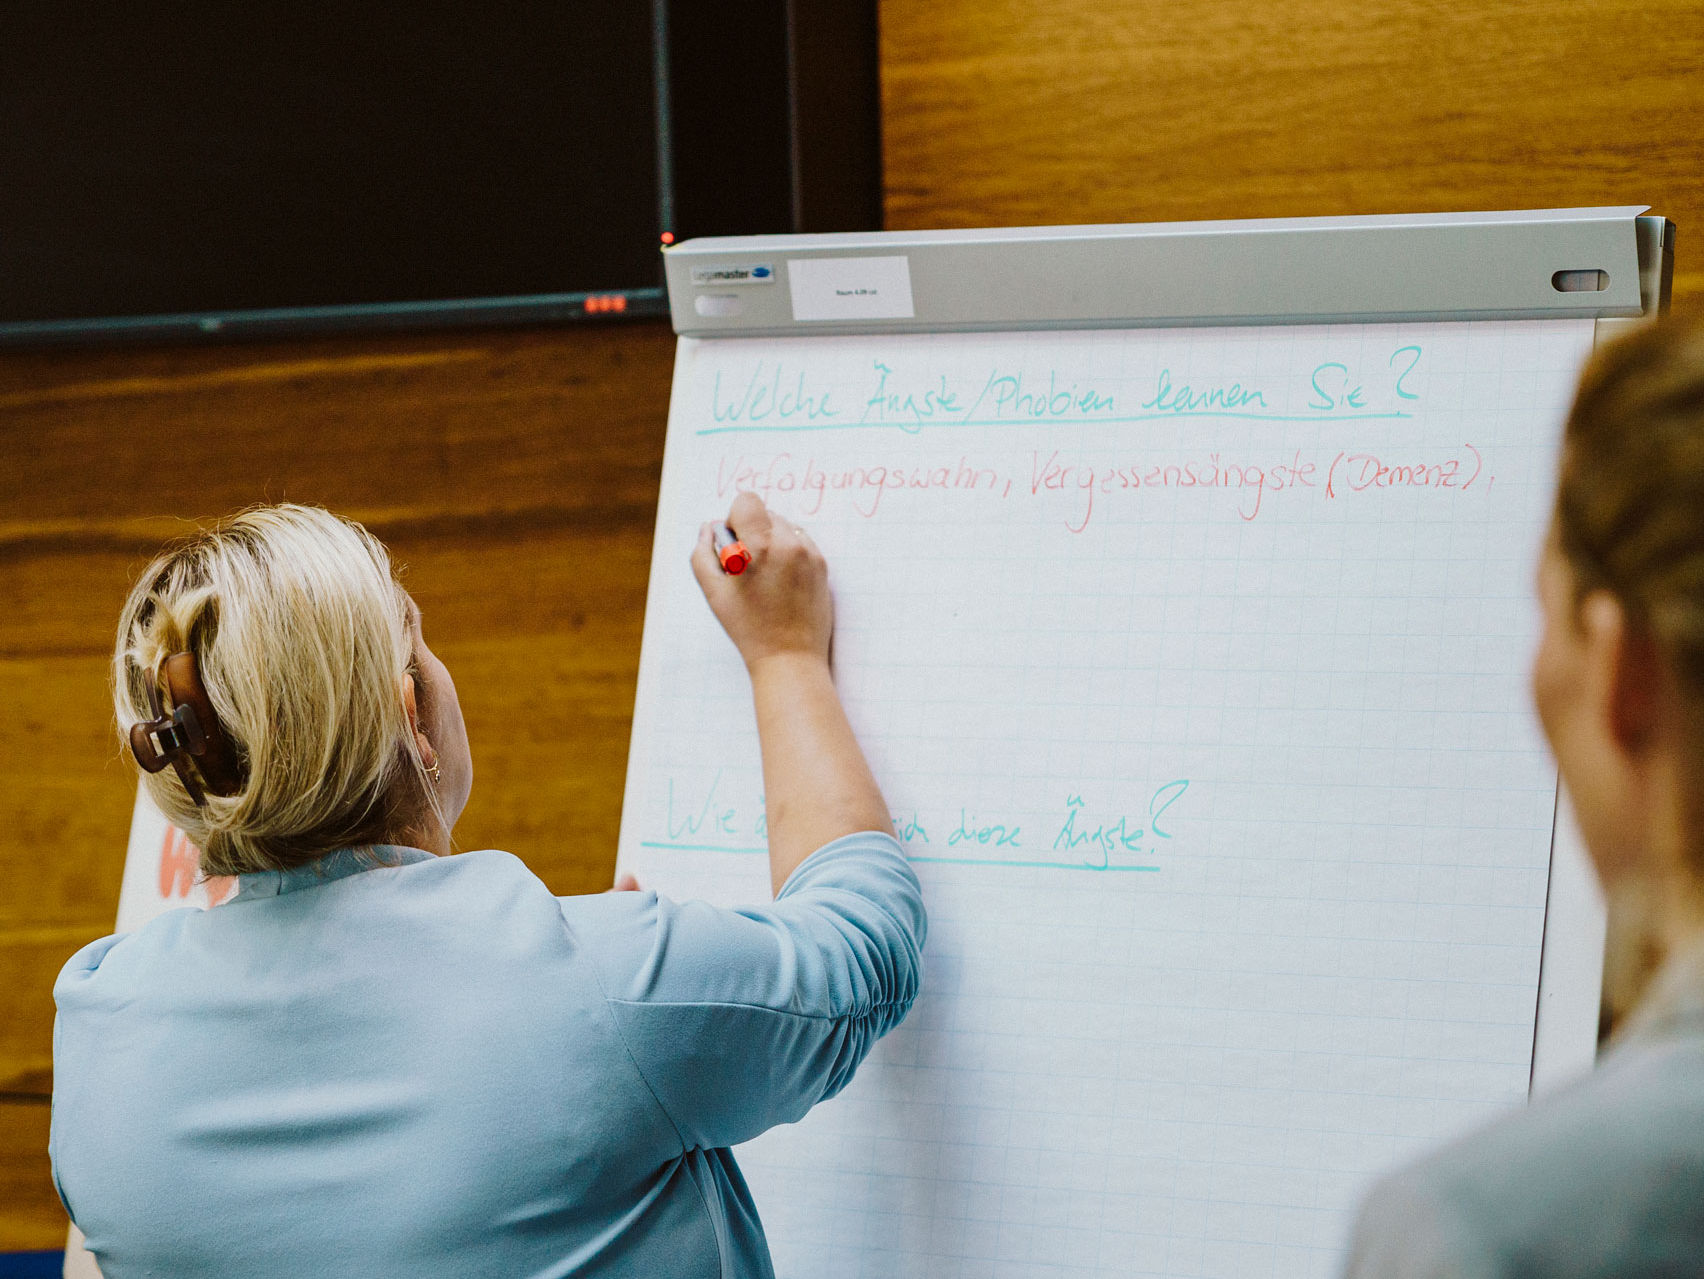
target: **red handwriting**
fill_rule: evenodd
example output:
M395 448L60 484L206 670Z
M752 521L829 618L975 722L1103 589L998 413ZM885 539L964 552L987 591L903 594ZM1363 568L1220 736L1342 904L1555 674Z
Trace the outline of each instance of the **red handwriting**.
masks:
M885 493L895 490L954 490L1009 494L1011 483L992 468L977 466L964 457L955 465L839 465L826 470L811 459L799 460L784 452L764 462L753 462L743 456L718 462L717 498L725 498L730 491L753 491L767 499L773 494L805 494L804 515L819 513L829 493L850 493L856 511L867 518L875 515Z
M175 826L168 825L161 846L159 878L159 889L162 899L187 899L199 880L201 851ZM218 906L235 892L236 878L228 876L214 876L205 880L209 906Z
M1072 532L1082 532L1092 515L1096 491L1105 494L1143 488L1220 488L1240 491L1238 515L1248 522L1258 517L1265 493L1297 487L1315 488L1315 463L1303 461L1298 449L1289 461L1266 466L1222 460L1219 453L1209 454L1206 460L1167 464L1096 466L1061 464L1057 450L1043 462L1039 451L1032 454L1031 494L1075 486L1087 496L1079 523L1066 525Z
M837 499L845 499L862 518L875 518L887 494L961 492L1001 502L1017 497L1039 500L1068 499L1065 527L1074 534L1085 531L1101 503L1149 490L1194 490L1227 495L1235 515L1244 522L1256 520L1278 495L1314 495L1330 500L1416 491L1461 494L1474 487L1484 470L1484 459L1477 447L1465 442L1460 453L1411 458L1342 449L1326 464L1293 449L1287 457L1253 459L1214 452L1164 461L1106 460L1069 455L1060 450L1030 452L1028 478L1015 483L1010 470L964 454L951 464L823 464L785 452L768 457L724 456L717 462L717 497L725 501L733 492L753 491L767 499L794 497L800 514L816 515ZM1487 492L1493 479L1487 476L1478 489Z
M1337 497L1340 489L1358 493L1371 489L1428 488L1465 490L1471 487L1484 468L1480 451L1470 444L1463 444L1469 458L1449 457L1427 461L1410 459L1388 462L1373 454L1339 452L1328 472L1327 497Z

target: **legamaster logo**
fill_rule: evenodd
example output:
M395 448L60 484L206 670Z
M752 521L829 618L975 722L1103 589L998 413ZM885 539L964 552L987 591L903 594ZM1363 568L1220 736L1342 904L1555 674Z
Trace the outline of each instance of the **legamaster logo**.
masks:
M692 281L695 286L715 286L745 284L768 284L774 281L774 269L768 264L743 266L696 267L692 269Z

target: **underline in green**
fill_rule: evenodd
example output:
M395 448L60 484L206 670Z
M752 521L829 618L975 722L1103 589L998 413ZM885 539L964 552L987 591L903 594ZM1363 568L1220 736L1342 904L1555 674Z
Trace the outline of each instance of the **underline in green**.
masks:
M1161 868L1157 866L1119 865L1097 865L1085 863L1070 863L1046 861L1027 861L996 859L979 859L944 856L908 856L908 860L915 862L985 866L1079 870L1097 872L1158 872Z
M732 425L697 428L695 434L702 436L731 433L780 433L810 431L891 429L906 434L921 434L924 429L941 427L1056 426L1119 424L1187 418L1221 418L1281 422L1321 422L1407 419L1413 415L1404 411L1370 413L1289 415L1210 410L1159 412L1129 416L1073 419L1032 418L1028 419L943 420L912 423L884 422L836 423L808 423L766 426L752 425Z
M706 844L694 844L654 841L640 841L640 847L678 851L717 852L751 855L767 855L768 851L767 847L744 847Z
M1066 862L968 858L948 856L906 855L911 862L1023 868L1058 869L1100 872L1160 872L1159 866L1132 865L1098 865ZM767 855L767 848L667 842L663 841L640 841L640 847L672 851L695 852L715 852L742 855Z

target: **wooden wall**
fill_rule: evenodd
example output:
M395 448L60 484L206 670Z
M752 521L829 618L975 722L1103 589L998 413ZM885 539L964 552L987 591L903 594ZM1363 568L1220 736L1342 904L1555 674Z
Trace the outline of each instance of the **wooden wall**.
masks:
M255 500L315 500L368 521L406 565L435 646L457 677L475 751L476 791L459 833L463 845L511 848L561 893L597 889L608 881L618 822L672 347L665 325L349 338L238 346L0 354L0 777L0 1249L58 1246L65 1227L45 1171L52 977L71 950L111 929L133 785L108 726L104 664L116 610L131 575L172 531ZM1677 293L1704 292L1704 3L1501 0L1466 6L1447 0L1199 0L1191 6L1076 0L884 0L881 9L888 224L893 228L1648 203L1680 223Z
M1680 225L1677 292L1704 292L1704 9L1698 0L1200 0L886 0L881 9L886 209L890 228L1173 220L1650 203Z
M317 501L366 521L390 546L422 608L430 641L457 679L475 757L475 793L457 833L462 847L504 846L525 859L559 893L606 888L615 852L673 347L666 324L595 329L327 339L263 345L0 355L0 687L5 688L0 839L0 1090L13 1100L0 1102L0 1249L57 1246L66 1226L45 1170L47 1108L18 1098L50 1090L51 980L73 949L112 930L135 781L111 728L105 669L117 610L131 579L165 538L197 521L261 500Z

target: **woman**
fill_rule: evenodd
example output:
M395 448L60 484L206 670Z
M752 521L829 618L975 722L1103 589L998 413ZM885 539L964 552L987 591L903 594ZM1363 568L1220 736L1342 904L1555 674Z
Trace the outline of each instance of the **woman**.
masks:
M419 611L393 577L385 549L359 526L299 505L255 509L160 556L142 575L123 610L114 665L118 722L154 802L202 848L204 872L242 876L236 898L211 912L179 911L79 951L58 980L52 1156L62 1198L107 1276L768 1275L771 1267L756 1211L729 1149L842 1089L873 1042L902 1019L917 990L924 918L917 881L887 830L889 817L841 709L827 667L832 613L823 560L799 531L742 496L729 518L755 559L737 579L719 572L707 525L692 556L699 583L749 669L762 745L774 904L735 912L635 891L558 900L512 855L490 851L448 856L473 775L453 680L425 643Z
M1636 903L1645 942L1663 957L1660 969L1589 1079L1387 1180L1364 1207L1348 1269L1353 1277L1694 1276L1704 1274L1704 324L1696 317L1663 321L1603 350L1586 372L1567 426L1553 531L1538 571L1544 632L1533 665L1533 696L1600 880L1612 903Z

